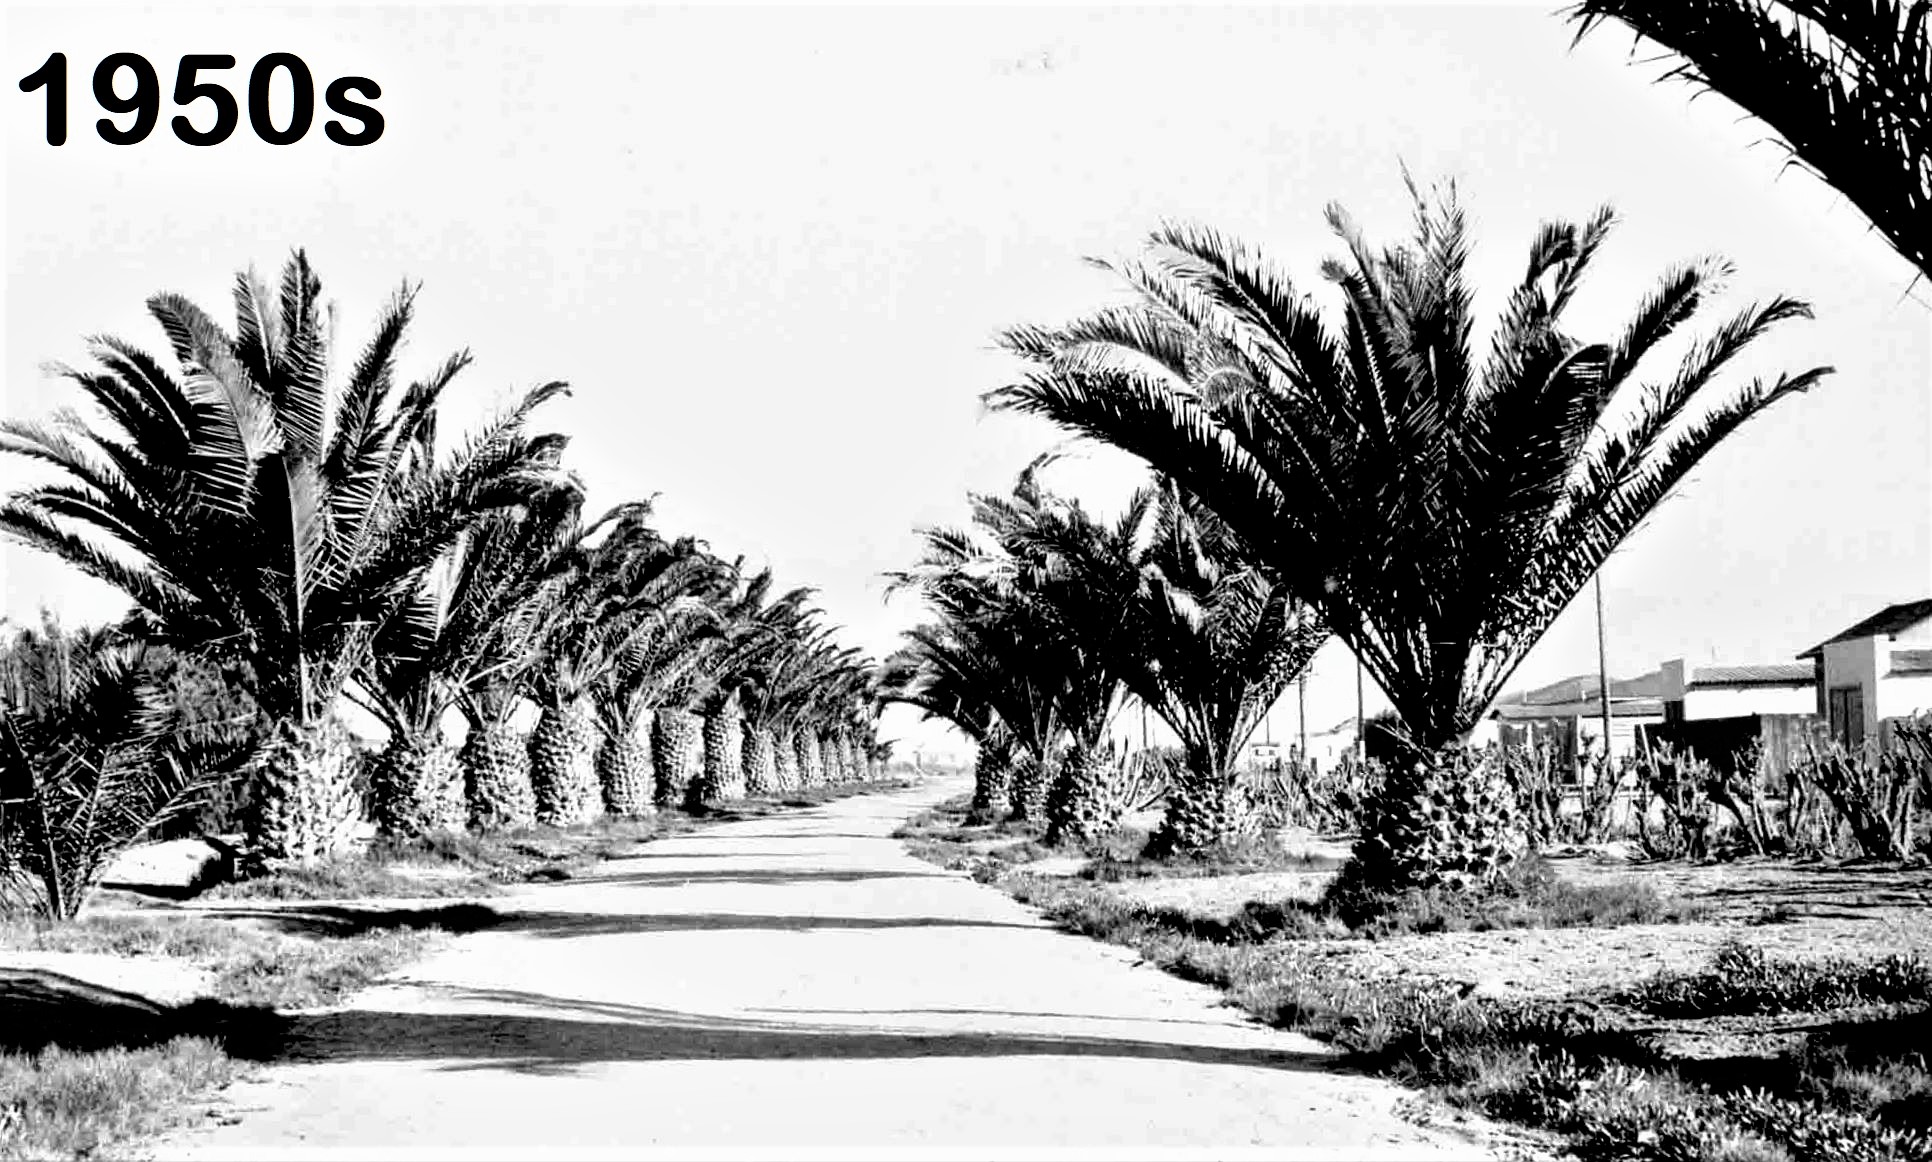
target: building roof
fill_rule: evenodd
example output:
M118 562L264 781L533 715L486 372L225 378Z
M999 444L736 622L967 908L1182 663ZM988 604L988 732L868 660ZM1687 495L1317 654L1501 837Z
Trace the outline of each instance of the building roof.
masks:
M1780 663L1700 667L1693 670L1686 684L1690 687L1705 686L1800 685L1809 686L1816 680L1813 664L1806 662Z
M1502 695L1495 703L1497 710L1509 706L1549 707L1589 701L1594 704L1598 695L1598 678L1593 673L1563 679L1533 690ZM1635 678L1610 680L1609 689L1612 705L1631 699L1656 699L1661 692L1661 672L1655 671Z
M1532 704L1520 703L1499 703L1491 710L1491 717L1504 721L1513 721L1581 718L1596 719L1602 716L1601 705L1595 697L1583 700ZM1612 718L1662 718L1663 706L1660 699L1643 697L1619 698L1613 693L1610 708Z
M1890 668L1887 675L1903 675L1932 674L1932 649L1906 649L1892 651L1890 657Z
M1798 658L1811 658L1821 654L1825 646L1833 643L1877 635L1891 636L1932 619L1932 598L1917 601L1895 604L1886 608L1800 654Z

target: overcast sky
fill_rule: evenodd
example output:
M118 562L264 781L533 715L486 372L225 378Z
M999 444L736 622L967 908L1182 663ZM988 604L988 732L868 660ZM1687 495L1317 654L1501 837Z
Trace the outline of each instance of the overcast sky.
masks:
M1613 327L1669 263L1715 253L1736 263L1733 306L1780 291L1810 300L1819 315L1766 343L1757 367L1835 365L1839 374L1739 433L1611 560L1604 573L1612 673L1639 674L1674 656L1734 663L1784 660L1884 604L1932 595L1932 294L1841 197L1797 171L1733 105L1653 80L1665 66L1629 59L1629 36L1603 29L1572 51L1570 28L1542 3L1209 9L368 9L315 12L10 10L3 52L14 79L64 50L75 90L67 145L43 143L38 99L8 88L2 412L37 416L75 397L39 365L84 359L83 336L107 331L165 351L142 301L162 288L186 293L226 318L233 272L252 263L271 276L293 246L307 247L353 345L403 277L424 283L405 368L416 373L463 345L478 357L450 398L476 414L540 380L569 379L577 395L551 411L598 506L656 492L664 525L775 568L784 584L810 584L853 643L883 654L919 611L908 599L885 604L880 576L917 553L916 525L963 520L967 490L997 490L1058 436L1040 422L982 414L977 398L1015 370L991 342L1002 326L1072 317L1117 293L1082 257L1128 255L1163 218L1204 223L1258 245L1309 288L1336 245L1321 221L1326 202L1348 206L1373 240L1398 241L1410 224L1400 165L1424 179L1457 178L1474 225L1480 310L1519 269L1536 223L1613 204L1622 215L1576 317ZM248 135L196 150L162 129L138 147L101 143L86 79L104 54L133 48L159 63L165 89L181 53L260 54L295 51L319 79L357 73L379 81L386 134L372 147L343 149L316 131L296 146L269 147ZM119 604L46 561L4 548L5 613L23 618L43 602L76 619L109 616ZM1518 671L1517 688L1596 668L1588 590ZM1125 458L1099 453L1049 478L1103 508L1119 502L1136 478ZM1353 662L1332 645L1314 668L1309 718L1319 728L1354 713ZM895 714L888 731L928 746L939 736ZM1293 700L1272 719L1277 736L1294 728Z

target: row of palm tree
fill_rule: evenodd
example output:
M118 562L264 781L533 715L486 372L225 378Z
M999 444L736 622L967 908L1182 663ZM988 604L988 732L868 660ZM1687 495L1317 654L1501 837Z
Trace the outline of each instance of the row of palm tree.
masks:
M1007 737L1038 759L1041 736L991 692L1012 681L1003 653L1018 632L999 619L1033 600L1057 611L1024 631L1083 647L1181 736L1189 762L1169 797L1165 841L1192 844L1225 831L1226 766L1258 716L1308 659L1316 625L1348 644L1403 720L1410 756L1372 809L1358 854L1386 878L1428 880L1448 849L1493 868L1504 843L1467 843L1469 829L1508 825L1499 798L1482 789L1497 776L1461 751L1481 715L1545 630L1613 551L1724 438L1771 405L1820 381L1825 366L1753 379L1730 373L1757 339L1809 309L1782 295L1732 312L1699 338L1688 334L1729 273L1722 261L1704 260L1668 270L1621 328L1589 341L1572 333L1566 318L1613 223L1611 211L1542 226L1494 324L1478 339L1468 276L1469 233L1452 185L1428 192L1410 182L1416 225L1408 243L1377 250L1338 206L1326 215L1345 252L1319 265L1341 308L1332 315L1252 249L1210 230L1165 226L1134 261L1112 264L1132 299L1058 327L1015 327L1002 340L1027 366L1022 378L987 395L992 407L1030 414L1144 460L1157 480L1110 529L1065 503L992 516L980 500L975 521L1001 545L997 554L966 548L960 533L930 533L928 558L913 572L943 620L924 635L976 654L942 673L921 639L906 647L900 691L994 749ZM1492 818L1431 827L1419 824L1474 803ZM1047 676L1035 696L1054 702L1060 680L1033 661L1029 673ZM985 694L957 688L981 669L997 672ZM1136 541L1151 504L1167 534Z
M366 811L387 834L580 823L598 814L646 815L660 806L864 774L878 759L865 658L838 645L804 589L776 592L771 575L714 555L701 541L660 534L647 501L587 514L583 487L564 463L565 436L534 429L543 406L568 391L562 382L541 385L445 451L437 441L441 399L471 358L464 351L406 383L395 365L417 298L409 286L392 298L340 383L332 381L331 318L305 254L296 252L273 291L250 272L237 277L232 335L188 299L163 293L147 304L172 347L173 367L118 338L91 340L94 368L59 368L104 415L0 422L0 450L42 461L56 478L0 499L0 532L115 587L133 603L121 635L235 671L262 724L249 772L248 833L266 858L311 861L341 852ZM357 784L358 753L341 715L346 703L361 705L388 729L387 743L368 761L367 804ZM444 728L466 722L460 749Z
M1249 553L1222 520L1171 477L1157 477L1133 496L1117 520L1104 521L1040 484L1035 464L1008 497L974 496L971 529L926 529L927 553L893 582L923 595L938 618L909 632L906 643L883 666L880 695L952 724L978 744L974 812L1044 822L1049 841L1103 839L1135 803L1128 756L1108 729L1129 698L1157 713L1181 743L1183 764L1170 782L1164 823L1155 836L1157 849L1195 851L1232 839L1243 821L1232 801L1236 758L1276 698L1301 674L1329 633L1317 616Z

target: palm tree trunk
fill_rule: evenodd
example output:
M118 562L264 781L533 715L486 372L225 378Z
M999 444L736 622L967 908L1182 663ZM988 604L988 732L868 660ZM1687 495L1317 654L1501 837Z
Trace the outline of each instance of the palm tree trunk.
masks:
M465 785L470 826L480 831L516 830L530 827L536 823L536 805L530 777L530 741L505 720L473 727L460 755L465 771Z
M1062 762L1048 794L1046 842L1051 845L1066 842L1085 844L1102 840L1112 833L1126 809L1115 759L1111 749L1076 743Z
M796 734L796 744L802 788L810 788L823 785L826 780L822 752L817 734L809 728L802 728Z
M1157 856L1202 854L1239 838L1249 824L1239 802L1231 771L1202 748L1189 745L1183 764L1170 778L1163 821L1150 842L1150 853Z
M1367 797L1362 812L1362 829L1341 880L1377 892L1398 892L1412 887L1463 889L1481 887L1493 881L1519 857L1527 845L1518 799L1493 752L1475 752L1453 746L1402 757L1391 763L1383 784Z
M702 730L697 716L683 709L663 708L656 712L653 725L652 746L656 783L656 802L661 807L681 807L686 805L694 785L702 774L703 754Z
M587 822L596 815L601 800L595 766L595 755L599 736L591 710L583 699L544 708L530 739L531 779L538 823L549 826L567 826Z
M819 749L824 782L828 784L841 784L848 781L836 735L832 732L825 732L819 736Z
M969 807L968 822L992 822L1008 802L1010 784L1014 763L1011 747L992 743L982 743L978 748L974 772L974 791Z
M654 815L654 775L649 744L642 738L639 723L627 723L619 733L606 735L597 753L597 770L605 812L610 815L635 817Z
M742 715L736 699L732 697L705 719L702 734L703 753L702 762L703 772L699 797L705 801L725 801L743 799L745 792L745 784L742 747Z
M1014 762L1009 789L1009 803L1012 819L1022 822L1043 822L1050 775L1048 760L1027 749Z
M745 723L742 727L742 768L748 794L756 796L771 794L781 789L779 779L778 748L772 731Z
M796 732L791 729L774 734L774 761L777 779L777 789L785 791L799 790L803 785L803 777L799 763L800 750Z
M307 727L287 718L276 724L255 763L257 795L249 814L249 838L265 859L313 864L346 852L362 814L361 797L355 785L356 747L347 730L336 720L328 718Z
M462 767L455 751L439 735L415 736L396 731L387 746L372 760L370 785L371 813L380 832L391 837L411 838L438 831L462 831L467 820Z

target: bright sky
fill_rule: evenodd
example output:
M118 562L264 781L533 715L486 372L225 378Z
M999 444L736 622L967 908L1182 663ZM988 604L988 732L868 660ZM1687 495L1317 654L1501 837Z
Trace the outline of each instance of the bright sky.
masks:
M1459 180L1474 225L1479 292L1516 276L1536 222L1614 204L1624 221L1600 256L1578 317L1617 323L1668 263L1715 252L1736 263L1735 304L1781 291L1810 300L1819 314L1765 346L1777 364L1839 368L1820 390L1782 405L1715 455L1605 569L1611 672L1638 674L1667 659L1781 661L1886 603L1932 595L1932 294L1841 197L1800 172L1726 101L1651 82L1664 66L1629 61L1629 37L1606 29L1571 51L1569 27L1539 3L1211 9L646 9L10 10L3 45L10 79L63 50L72 62L70 140L57 150L41 140L41 98L6 87L5 331L0 413L35 417L76 397L39 365L84 359L83 336L107 331L165 351L142 301L158 289L182 291L226 318L233 272L252 263L271 276L294 245L307 247L358 346L383 298L405 276L425 283L406 369L417 372L465 344L478 356L453 398L480 413L513 390L564 377L578 394L552 412L598 505L657 492L664 525L775 567L784 584L812 584L852 642L882 655L919 612L909 599L885 604L880 574L912 559L917 525L963 520L966 490L998 490L1057 434L1032 420L982 416L977 397L1014 371L991 341L1002 326L1078 315L1116 292L1082 257L1127 255L1163 217L1206 223L1262 247L1307 287L1335 246L1320 212L1339 200L1376 240L1398 240L1410 224L1399 168ZM317 129L297 146L269 147L248 134L197 150L162 128L141 146L109 147L95 136L88 76L104 54L135 48L157 63L167 90L179 54L228 52L247 66L267 51L296 51L319 79L354 73L378 80L387 133L367 149L336 147ZM119 604L46 561L3 548L5 613L22 618L44 603L73 618L103 618ZM1596 668L1588 590L1517 673L1517 688ZM1311 677L1308 718L1319 729L1354 712L1353 662L1331 645ZM1119 502L1135 477L1120 457L1100 453L1049 478L1103 507ZM887 727L910 747L944 745L942 732L895 713ZM1294 728L1293 698L1272 719L1277 736ZM7 460L0 481L25 481L25 466Z

